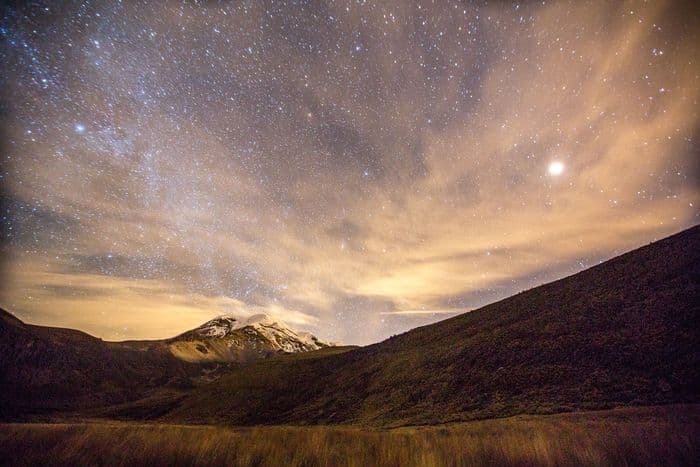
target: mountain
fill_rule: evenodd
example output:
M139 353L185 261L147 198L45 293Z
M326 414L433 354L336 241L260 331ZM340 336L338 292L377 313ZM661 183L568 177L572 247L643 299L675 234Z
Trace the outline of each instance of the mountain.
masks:
M226 362L244 362L266 357L273 354L307 352L327 347L331 345L306 332L295 331L282 322L264 314L259 314L245 319L232 316L221 316L205 323L199 327L166 341L168 347L175 356L183 360L193 362L211 361Z
M157 412L184 395L184 391L213 380L232 365L281 354L321 349L330 345L307 333L295 331L279 321L265 315L257 315L250 318L219 317L197 328L170 339L145 341L107 342L76 330L26 324L6 311L0 308L0 418L14 417L21 414L46 413L97 408L128 403L138 400L158 400ZM153 410L140 410L149 416L153 416Z
M512 296L474 311L435 324L418 328L365 348L325 347L315 351L287 354L283 350L311 343L322 344L261 316L250 322L231 317L218 318L171 340L121 343L107 343L78 331L26 325L5 312L0 313L0 418L60 411L82 416L161 420L179 423L274 424L346 423L385 426L440 423L530 413L546 413L636 405L700 402L700 225L638 249L571 276ZM224 347L235 342L234 348L268 358L238 359L233 363L218 363L192 357L196 354L229 356Z
M168 390L191 385L191 379L199 376L202 370L201 366L190 364L177 358L164 348L155 347L146 351L118 343L106 342L77 330L28 325L4 310L0 310L0 418L13 417L20 414L44 413L75 408L85 409L126 402L145 397L155 389Z
M431 424L526 413L544 413L634 405L648 405L700 401L700 227L696 227L628 253L571 276L515 295L474 311L432 325L421 327L377 344L339 354L312 353L303 359L293 356L271 359L236 368L216 381L196 389L170 409L163 419L181 422L210 422L236 424L273 424L352 423L379 425Z

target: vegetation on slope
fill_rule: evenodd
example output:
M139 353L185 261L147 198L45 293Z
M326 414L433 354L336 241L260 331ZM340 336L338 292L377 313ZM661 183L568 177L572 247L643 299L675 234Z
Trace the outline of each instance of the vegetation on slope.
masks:
M147 351L116 343L106 342L77 330L27 325L5 311L0 309L0 420L67 409L87 409L146 397L153 390L167 388L176 391L180 388L191 387L191 379L200 374L202 367L190 364L177 359L165 349L154 349Z
M250 364L209 367L186 363L173 356L162 343L107 343L78 331L26 325L4 311L0 312L0 418L11 419L59 411L80 415L195 423L272 424L358 423L385 426L438 423L530 413L543 413L633 405L649 405L699 401L700 361L700 227L696 227L567 278L522 293L470 313L411 331L371 346L355 349L341 348L272 358Z
M290 359L256 363L236 370L215 382L195 390L166 416L167 420L240 424L281 423L359 423L383 425L427 424L528 413L542 413L632 405L647 405L697 401L700 384L700 342L697 324L700 318L700 227L695 227L567 278L519 294L470 313L407 332L384 342L335 356L304 361Z

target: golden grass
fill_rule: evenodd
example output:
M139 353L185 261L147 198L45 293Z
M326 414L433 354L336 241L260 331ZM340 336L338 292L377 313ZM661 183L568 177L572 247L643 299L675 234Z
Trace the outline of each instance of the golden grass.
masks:
M700 407L693 405L683 405L544 416L526 416L429 427L409 427L390 430L381 430L339 426L307 427L278 426L245 428L104 422L45 424L0 424L0 465L150 465L311 466L438 466L497 465L700 465Z

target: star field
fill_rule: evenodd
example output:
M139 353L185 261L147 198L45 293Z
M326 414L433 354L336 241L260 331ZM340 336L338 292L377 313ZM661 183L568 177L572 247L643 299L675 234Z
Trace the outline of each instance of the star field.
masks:
M166 337L193 327L220 313L269 313L329 340L363 344L465 311L574 272L698 222L698 182L699 8L691 2L269 2L73 2L3 6L0 27L2 74L2 276L0 304L29 322L78 328L108 339Z

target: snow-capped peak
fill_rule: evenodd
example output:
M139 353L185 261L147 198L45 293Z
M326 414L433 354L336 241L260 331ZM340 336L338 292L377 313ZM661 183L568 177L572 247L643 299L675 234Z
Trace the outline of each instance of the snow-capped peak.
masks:
M247 328L252 328L258 334L264 337L277 350L288 352L296 352L314 350L331 345L318 339L309 332L295 331L283 322L266 314L257 314L246 318L229 315L222 315L207 322L195 330L200 336L215 338L223 338L237 330Z
M195 330L200 334L207 337L223 337L232 331L241 327L241 322L240 318L227 315L223 315L210 320Z

